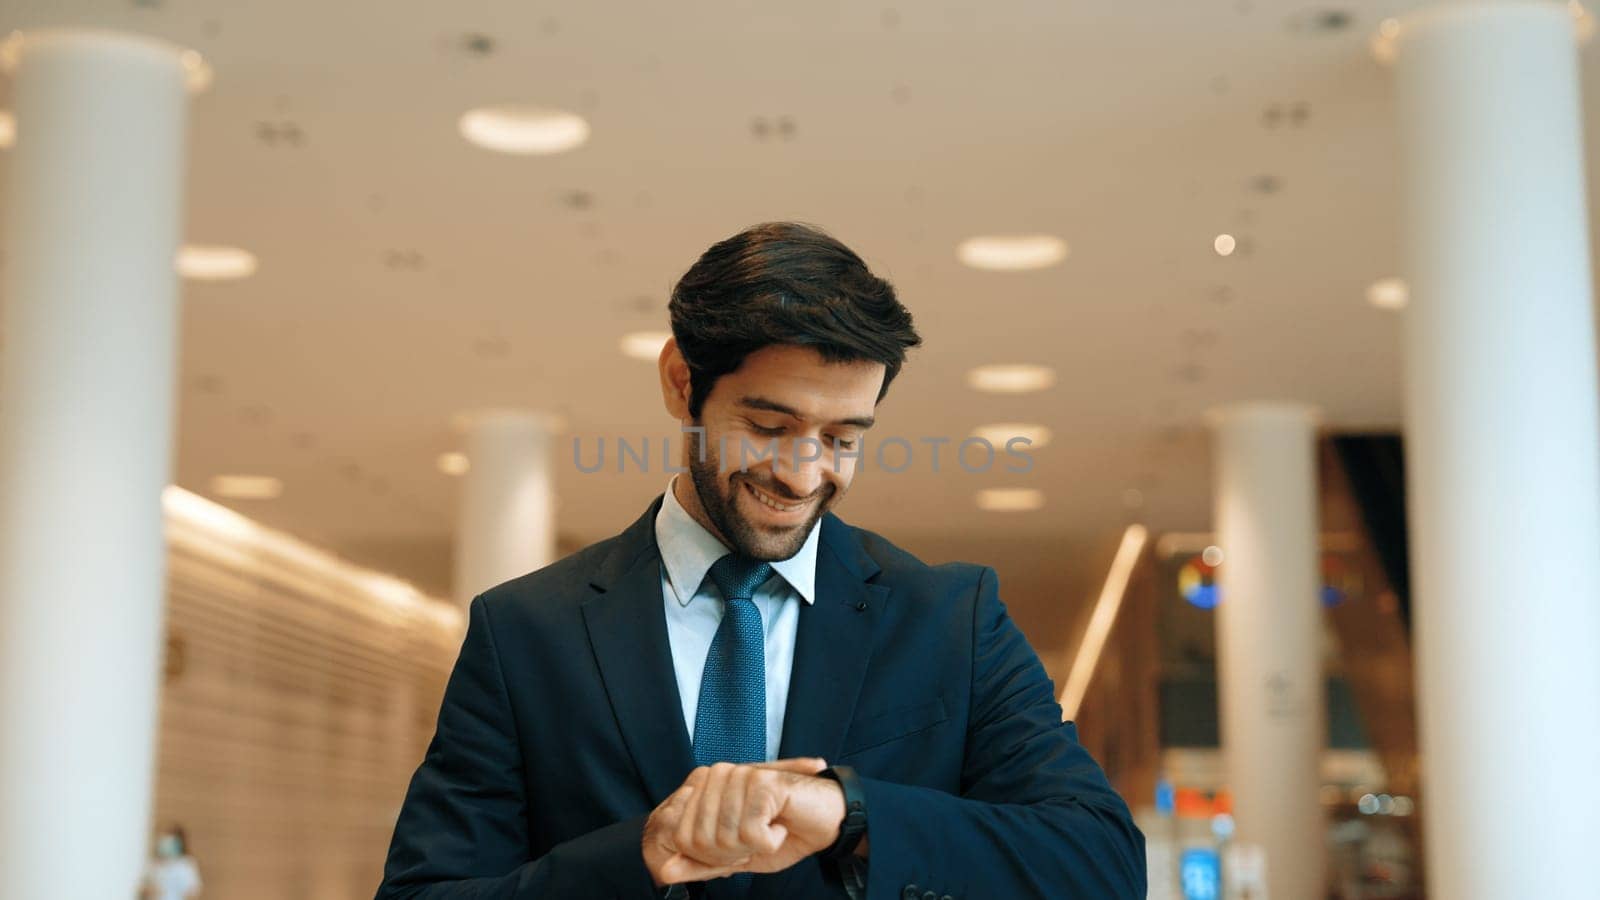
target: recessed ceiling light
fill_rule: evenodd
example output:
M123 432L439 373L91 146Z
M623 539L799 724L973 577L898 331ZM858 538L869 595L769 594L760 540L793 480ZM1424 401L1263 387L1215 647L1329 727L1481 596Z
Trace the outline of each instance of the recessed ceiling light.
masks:
M1068 246L1061 238L1052 235L1034 234L1030 235L1001 235L972 237L962 242L957 249L958 260L971 267L986 270L1011 271L1046 268L1060 263L1068 254Z
M580 115L560 110L519 106L499 106L474 109L464 114L459 121L459 131L465 139L483 148L507 153L531 155L553 154L572 150L584 144L590 135L589 125Z
M257 500L274 499L282 494L283 484L280 479L268 476L234 475L220 475L213 478L211 484L213 494L224 498Z
M437 467L442 473L453 476L460 476L466 474L470 469L470 462L466 454L459 452L446 452L437 458Z
M15 119L11 111L0 110L0 150L14 146L16 134Z
M1408 304L1409 295L1407 283L1401 278L1385 278L1373 283L1367 290L1366 295L1370 304L1381 309L1396 310L1403 308Z
M229 280L247 278L257 270L257 261L254 255L247 251L236 247L196 245L185 244L179 249L175 261L177 270L182 277L197 280Z
M1220 256L1225 257L1230 256L1235 250L1237 246L1237 241L1232 235L1224 233L1216 236L1213 244L1215 252Z
M1022 393L1041 390L1052 385L1055 380L1054 370L1046 366L1031 364L993 364L976 367L967 373L967 384L975 390L993 393Z
M1030 449L1038 449L1048 444L1052 436L1051 428L1040 424L1018 423L995 423L975 428L972 436L982 438L995 448L1005 448L1010 440L1021 438L1030 442L1024 446Z
M1025 364L1020 364L980 365L966 374L966 384L976 391L983 391L992 394L1026 394L1030 391L1042 391L1056 382L1056 370L1045 365Z
M979 508L986 511L1007 512L1029 511L1040 509L1044 503L1044 495L1040 490L1031 488L993 488L977 491L976 503Z
M627 334L621 338L620 347L623 354L631 358L653 362L657 360L665 343L672 335L670 331L640 331Z

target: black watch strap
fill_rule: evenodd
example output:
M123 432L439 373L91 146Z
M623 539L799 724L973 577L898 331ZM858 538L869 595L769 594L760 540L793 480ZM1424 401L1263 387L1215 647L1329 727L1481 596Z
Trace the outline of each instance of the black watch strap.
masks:
M818 776L836 781L842 789L845 803L845 815L841 825L839 837L832 846L818 854L823 859L838 860L850 857L854 852L867 832L867 813L865 792L854 769L849 766L834 766L821 771Z

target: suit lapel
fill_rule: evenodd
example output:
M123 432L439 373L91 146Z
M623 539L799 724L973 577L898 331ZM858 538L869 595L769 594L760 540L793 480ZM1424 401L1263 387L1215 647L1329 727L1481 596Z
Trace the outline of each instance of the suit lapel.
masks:
M884 615L889 587L866 583L880 568L865 554L852 530L831 514L823 519L817 563L817 583L815 603L801 608L779 757L817 756L832 761L841 750L869 662L876 632Z
M823 519L817 558L817 581L815 603L801 607L779 758L817 756L834 763L843 747L890 592L888 586L866 583L881 568L865 553L850 527L830 514ZM750 896L778 898L792 894L785 886L803 870L815 870L815 863L806 863L784 871L755 877Z
M661 502L659 497L641 518L624 531L590 583L596 591L581 606L589 638L622 737L654 805L661 802L680 785L693 766L692 750L682 716L663 608L659 553L654 538L654 521Z

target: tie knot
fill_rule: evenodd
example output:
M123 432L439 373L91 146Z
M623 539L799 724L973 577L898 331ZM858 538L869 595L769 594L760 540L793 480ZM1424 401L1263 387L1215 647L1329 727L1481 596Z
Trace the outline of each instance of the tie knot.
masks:
M709 576L716 585L725 600L743 599L748 600L752 598L755 590L774 574L770 563L731 553L718 559L709 569Z

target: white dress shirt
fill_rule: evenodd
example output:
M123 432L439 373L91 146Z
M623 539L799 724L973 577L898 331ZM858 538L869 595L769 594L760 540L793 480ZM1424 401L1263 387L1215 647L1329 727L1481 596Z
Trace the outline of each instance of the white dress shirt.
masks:
M668 635L685 725L692 742L704 666L725 608L718 590L706 577L712 564L731 550L689 515L674 495L674 484L670 482L654 524L662 565L662 588ZM771 761L779 751L795 647L800 602L813 603L819 521L794 557L771 563L776 574L757 589L752 599L760 612L764 629L767 735L766 758Z

